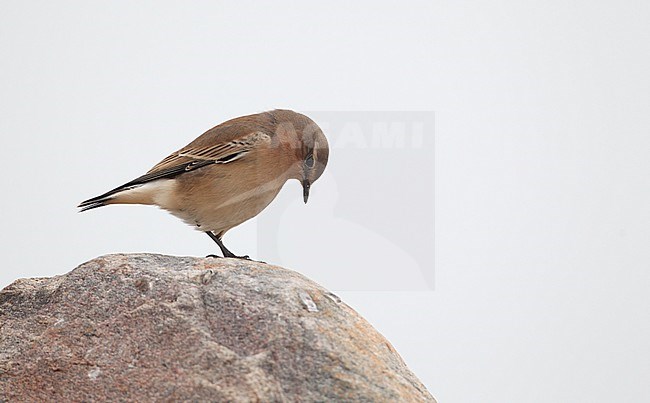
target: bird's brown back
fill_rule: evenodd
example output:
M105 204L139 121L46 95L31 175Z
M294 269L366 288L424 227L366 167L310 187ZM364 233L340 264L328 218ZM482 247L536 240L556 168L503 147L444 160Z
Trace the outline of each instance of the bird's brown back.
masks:
M312 122L306 116L287 110L275 110L271 111L239 117L224 122L208 130L184 147L170 155L154 166L147 174L153 173L195 161L194 155L200 154L205 151L208 159L217 159L231 153L250 148L258 138L250 135L257 133L268 135L273 143L278 133L278 126L285 123L299 130L301 125L306 124L305 120Z

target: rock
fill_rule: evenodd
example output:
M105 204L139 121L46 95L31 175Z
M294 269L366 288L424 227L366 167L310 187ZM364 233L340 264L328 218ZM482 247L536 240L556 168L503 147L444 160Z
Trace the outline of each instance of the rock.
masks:
M240 401L366 401L370 402L435 401L385 338L335 295L296 272L267 264L231 259L176 257L145 254L105 255L86 263L67 274L53 278L18 280L0 292L0 401L176 401L183 400Z

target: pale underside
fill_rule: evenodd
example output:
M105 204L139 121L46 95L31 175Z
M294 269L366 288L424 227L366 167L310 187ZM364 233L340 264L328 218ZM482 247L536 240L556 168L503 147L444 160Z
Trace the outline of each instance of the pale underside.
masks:
M124 203L151 204L159 206L200 231L211 231L220 236L228 230L259 214L276 196L289 176L289 166L278 158L277 148L272 148L270 135L260 132L255 132L225 143L197 147L191 144L166 158L150 170L143 178L148 176L155 177L160 174L185 166L185 171L171 178L161 177L116 193L111 202L120 204Z

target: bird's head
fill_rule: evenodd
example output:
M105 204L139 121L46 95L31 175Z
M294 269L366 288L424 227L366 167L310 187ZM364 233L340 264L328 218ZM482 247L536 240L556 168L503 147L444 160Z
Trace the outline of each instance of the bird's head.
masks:
M299 180L303 188L303 200L307 204L311 186L323 173L327 165L329 154L329 147L328 142L324 134L318 125L307 116L291 111L276 110L275 112L283 121L287 122L288 130L284 133L291 133L292 140L291 141L295 154L295 162L292 167L290 174L291 178Z
M307 202L311 185L314 182L321 176L325 169L329 158L329 149L327 140L320 128L314 122L314 130L309 134L303 137L302 168L302 176L301 181L303 189L303 197L305 204Z

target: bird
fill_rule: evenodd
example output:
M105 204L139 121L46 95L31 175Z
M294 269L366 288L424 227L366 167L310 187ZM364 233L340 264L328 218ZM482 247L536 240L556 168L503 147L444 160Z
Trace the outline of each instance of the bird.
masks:
M78 206L80 212L114 204L155 205L170 213L196 229L204 232L219 246L224 258L251 259L248 255L239 256L230 251L223 243L223 236L227 231L256 216L270 204L288 180L295 179L301 182L304 204L308 201L312 184L323 174L329 158L329 147L327 139L319 126L307 116L290 110L275 109L271 111L239 117L226 121L208 130L184 147L165 158L143 175L96 197L81 202Z

